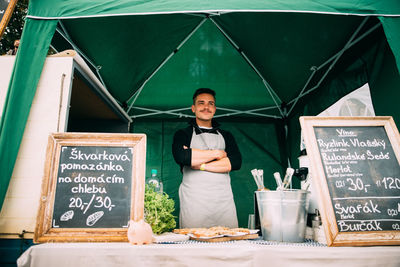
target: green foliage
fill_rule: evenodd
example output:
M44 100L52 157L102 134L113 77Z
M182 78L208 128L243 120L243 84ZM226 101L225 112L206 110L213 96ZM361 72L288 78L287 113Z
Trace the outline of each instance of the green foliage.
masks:
M21 38L23 28L28 8L28 0L19 0L16 5L14 9L13 13L0 41L0 55L4 54L9 50L14 48L14 41Z
M161 234L168 231L172 230L176 227L176 223L175 218L172 214L175 208L174 200L170 199L166 193L160 193L154 191L154 186L150 185L146 185L144 205L145 221L151 225L154 234Z

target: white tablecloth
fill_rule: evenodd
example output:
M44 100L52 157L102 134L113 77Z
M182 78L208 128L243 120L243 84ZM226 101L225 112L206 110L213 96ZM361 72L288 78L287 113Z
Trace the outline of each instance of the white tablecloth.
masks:
M270 245L260 244L250 241L237 241L222 243L201 243L189 242L182 244L156 244L136 246L125 243L52 243L36 245L29 248L17 261L18 267L62 267L66 266L77 267L82 266L86 267L143 266L197 266L208 267L215 266L222 267L227 266L231 267L238 266L266 266L270 267L277 266L313 266L324 267L333 266L337 267L358 266L400 266L400 246L352 247L330 247L283 244Z

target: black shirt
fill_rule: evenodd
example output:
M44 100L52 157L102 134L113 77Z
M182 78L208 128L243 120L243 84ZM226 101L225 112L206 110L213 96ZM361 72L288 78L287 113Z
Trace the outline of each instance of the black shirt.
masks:
M195 130L197 135L206 132L218 134L217 131L222 135L225 141L225 152L226 152L231 164L231 170L236 170L240 169L242 161L241 154L235 140L233 136L230 132L220 129L220 124L212 119L212 129L202 129L200 130L195 121L195 119L189 120L189 126L186 128L178 130L175 134L173 139L172 150L173 155L176 162L180 165L182 170L183 166L191 166L192 149L190 147L193 131L193 127ZM184 149L184 146L188 147L189 149Z

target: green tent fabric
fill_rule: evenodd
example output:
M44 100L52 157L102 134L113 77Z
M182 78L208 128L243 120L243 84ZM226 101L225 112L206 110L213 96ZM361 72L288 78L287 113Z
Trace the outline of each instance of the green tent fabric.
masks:
M217 88L218 106L234 107L240 110L246 109L250 102L253 108L260 108L274 105L273 100L268 95L265 87L262 81L254 71L239 54L219 31L211 21L207 20L191 37L171 59L149 80L135 102L134 107L152 107L159 110L165 110L189 107L194 88L204 87ZM180 98L183 100L173 101L164 101L168 98ZM137 109L131 112L132 114L141 113ZM190 115L192 111L186 110L185 114ZM158 89L163 87L163 91ZM181 87L177 88L178 83ZM180 75L174 75L175 72ZM130 105L133 101L128 102Z
M16 60L9 86L0 123L0 207L2 206L7 190L24 131L25 126L36 89L51 40L50 38L37 38L38 35L53 36L58 21L34 21L28 19L25 24L21 41L21 43L30 43L30 45L21 46L17 53ZM33 61L31 55L35 55L36 57Z
M396 59L397 67L400 73L400 53L397 52L400 51L400 35L396 33L398 32L398 30L400 27L400 21L398 17L397 18L387 17L379 17L381 21L384 28L387 40L391 47Z
M243 170L233 175L233 187L239 211L243 211L239 222L243 225L252 202L250 193L254 188L249 181L243 185L239 181L248 178L247 170L261 165L275 171L286 168L288 156L293 163L298 145L299 126L297 119L300 114L314 115L339 98L367 81L371 83L379 115L393 115L398 123L400 116L399 111L385 105L385 95L389 95L392 102L399 95L394 90L399 87L400 53L400 3L395 0L389 1L312 0L192 1L111 1L44 0L30 2L28 16L9 89L7 100L0 125L0 204L4 198L46 52L51 41L56 48L73 48L83 55L95 72L99 74L109 92L135 118L133 132L149 132L148 168L155 167L162 169L166 182L166 190L174 195L179 173L169 154L171 132L185 123L171 119L171 114L187 117L191 116L187 101L195 88L204 84L218 90L218 103L222 108L217 115L232 114L241 118L224 121L224 125L236 135L245 156L253 154L257 160L245 162ZM373 28L364 43L356 42L345 53L340 51L360 26L360 31L353 39ZM306 91L323 79L317 90L310 91L300 100L295 100L312 74ZM336 53L342 56L331 72L325 62ZM191 65L196 75L190 78L181 71L187 71ZM164 113L153 121L160 110L180 110ZM314 66L322 66L315 74L309 69ZM156 116L143 116L150 111ZM377 17L384 26L382 32ZM250 115L258 115L257 119L250 119ZM329 69L329 75L323 75Z
M31 1L29 9L29 13L31 17L52 18L63 18L101 16L115 15L144 14L187 13L247 11L262 12L312 12L320 13L343 14L382 15L391 15L398 16L400 12L399 3L395 0L376 1L370 0L351 1L349 0L304 0L300 1L294 0L268 0L270 1L260 0L245 1L239 0L232 0L228 2L223 0L210 0L204 1L188 0L182 1L178 0L158 1L123 0L116 2L112 2L105 0L82 1L76 0L53 1L51 0L43 0L39 1Z

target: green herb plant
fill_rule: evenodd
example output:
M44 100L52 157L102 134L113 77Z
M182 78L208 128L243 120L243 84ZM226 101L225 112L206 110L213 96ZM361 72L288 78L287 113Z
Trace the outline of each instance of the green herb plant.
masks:
M176 227L176 223L175 218L172 214L175 208L174 200L169 198L169 196L165 193L156 192L153 185L146 184L145 189L144 211L145 221L150 224L151 227L154 234L161 234L170 231Z

